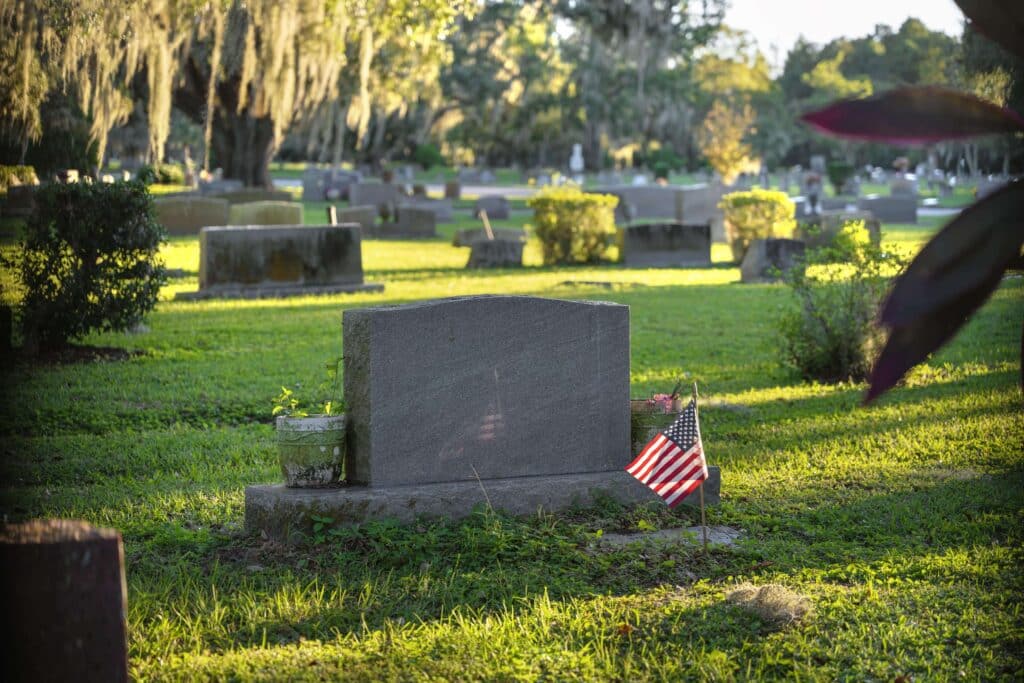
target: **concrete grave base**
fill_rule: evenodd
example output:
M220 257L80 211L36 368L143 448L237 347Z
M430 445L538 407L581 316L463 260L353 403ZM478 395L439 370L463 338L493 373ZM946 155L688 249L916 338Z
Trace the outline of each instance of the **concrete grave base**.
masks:
M380 292L384 290L384 285L380 283L358 283L354 284L346 284L315 286L289 285L269 286L265 285L249 287L223 288L212 290L200 290L176 293L174 299L182 301L192 301L212 299L249 299L280 298L298 296L323 295L341 293Z
M371 520L392 519L408 523L419 517L444 517L455 519L468 516L477 505L486 505L513 514L532 514L541 508L547 511L556 511L576 505L587 506L603 495L627 504L659 500L653 492L624 471L594 473L523 477L442 483L375 488L360 486L349 486L331 489L290 489L281 484L248 486L245 491L245 528L248 533L264 533L271 539L283 542L296 542L311 530L311 515L331 518L338 525L356 524ZM712 505L720 502L721 474L718 466L709 466L709 478L705 485L705 504ZM696 492L685 499L684 504L699 505L699 496Z

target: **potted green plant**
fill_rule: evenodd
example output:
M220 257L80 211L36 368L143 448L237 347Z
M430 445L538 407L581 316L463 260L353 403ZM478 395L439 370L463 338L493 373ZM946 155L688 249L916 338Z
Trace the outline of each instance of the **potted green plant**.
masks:
M296 488L313 488L335 486L341 481L346 450L346 419L344 401L335 398L339 392L339 359L326 365L328 379L320 386L321 392L329 391L329 398L313 405L312 412L297 398L292 390L282 386L282 393L274 399L274 414L280 463L286 486Z

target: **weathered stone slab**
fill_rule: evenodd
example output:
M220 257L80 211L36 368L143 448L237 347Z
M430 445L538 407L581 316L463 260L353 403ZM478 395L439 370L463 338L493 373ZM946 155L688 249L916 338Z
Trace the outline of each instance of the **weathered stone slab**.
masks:
M724 227L724 214L718 206L724 193L724 188L719 184L687 187L681 188L676 195L675 221L680 223L687 224L698 224L709 223L711 227L711 236L713 242L726 242Z
M917 223L917 201L916 196L906 196L874 197L863 197L858 200L857 205L858 211L869 211L879 220L883 223Z
M230 218L230 225L301 225L303 220L303 211L301 205L290 201L258 201L248 203L232 205L229 212Z
M629 505L658 499L655 493L620 469L606 472L518 477L377 488L350 486L334 489L290 489L282 485L248 486L245 491L245 528L248 533L265 533L272 539L282 542L297 542L312 532L312 516L332 518L337 525L348 525L383 519L411 522L418 517L459 519L468 515L476 508L489 505L514 515L534 514L539 510L553 512L576 506L591 506L605 496ZM720 502L721 474L718 466L709 466L709 480L704 484L706 505L714 505ZM688 505L699 505L699 495L695 492L682 502Z
M377 208L373 206L349 206L351 207L337 209L337 219L339 224L347 224L354 223L360 225L363 231L364 236L372 235L376 226L376 221L378 214Z
M397 210L399 215L408 208L431 212L434 216L435 222L448 222L452 221L454 216L453 211L452 201L447 199L411 198L402 198L398 204Z
M473 242L479 239L487 239L487 235L484 228L467 228L465 229L457 230L454 234L452 245L459 247L471 246ZM508 228L492 228L492 233L496 239L511 241L520 241L526 243L528 236L524 229Z
M129 681L125 617L127 605L123 548L120 534L116 530L94 528L83 522L68 520L46 520L6 526L0 532L0 601L3 605L2 616L4 644L0 648L3 660L3 678L9 681Z
M855 206L857 201L855 197L821 197L819 200L819 207L822 212L829 211L845 211L849 207Z
M340 169L323 169L312 167L307 167L303 174L302 182L303 186L303 201L319 201L343 199L349 199L349 186L360 181L362 176L359 172L347 171Z
M367 205L376 207L396 205L404 195L398 186L388 183L355 183L348 187L350 206L363 206Z
M616 304L508 296L481 296L438 300L393 307L346 310L343 319L345 357L344 382L350 421L346 475L348 482L379 487L514 477L604 472L624 467L630 460L629 373L629 308Z
M634 208L633 217L637 219L664 218L676 218L677 195L682 188L670 186L648 185L636 186L630 185L600 187L595 192L603 194L611 194L620 198L620 204L628 204Z
M261 188L244 188L239 190L217 193L206 193L207 197L224 199L233 205L257 202L289 202L293 201L292 194L286 191L274 190L268 190Z
M456 200L461 197L461 184L458 182L446 182L444 188L444 198Z
M524 242L516 239L508 240L498 238L492 240L485 237L471 243L471 252L466 268L516 268L522 266Z
M708 266L711 262L711 226L707 223L700 225L688 225L672 222L631 225L623 230L623 262L629 267L669 267Z
M398 233L404 236L419 238L430 238L437 236L435 214L432 210L416 208L407 206L403 206L398 209L397 226Z
M179 196L177 197L157 197L153 201L157 222L161 224L170 235L197 235L203 227L227 225L230 221L230 205L227 200L192 196Z
M756 239L751 242L741 265L741 281L747 283L773 281L779 277L776 271L785 272L793 267L804 253L806 248L804 242L797 240L777 238Z
M241 180L229 179L217 179L219 180L200 181L198 185L199 192L204 195L208 195L241 191L245 188L244 184Z
M363 284L361 253L361 230L357 225L313 226L227 226L204 228L200 234L200 267L199 278L200 292L210 295L220 293L242 296L248 290L255 293L266 287L277 291L286 286L297 289Z
M473 211L473 216L479 219L481 211L485 211L489 220L505 220L510 218L510 208L508 200L503 196L493 195L478 198L475 203Z

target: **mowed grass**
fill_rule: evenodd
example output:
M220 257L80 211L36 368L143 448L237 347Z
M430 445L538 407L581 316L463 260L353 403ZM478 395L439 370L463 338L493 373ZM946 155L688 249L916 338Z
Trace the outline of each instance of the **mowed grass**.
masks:
M197 240L176 238L164 250L168 265L183 272L169 284L143 335L94 334L85 342L137 351L129 360L58 366L17 364L6 376L1 508L9 520L41 516L77 517L122 530L126 549L130 665L138 680L851 680L1019 680L1024 673L1021 595L1024 524L1024 424L1017 366L1024 283L1010 277L955 341L874 406L860 406L864 386L808 384L780 363L774 319L790 300L783 285L739 285L739 272L716 245L714 268L642 271L618 266L545 268L531 242L524 270L467 272L468 249L450 246L451 225L441 239L418 242L368 240L363 244L366 280L385 283L384 293L253 301L173 302L173 292L196 288ZM325 361L342 354L341 313L347 308L487 292L607 300L631 306L631 392L637 398L669 389L680 376L700 383L702 431L709 461L723 469L723 503L708 510L709 522L743 530L740 545L705 554L691 544L606 546L600 535L696 524L696 511L652 503L625 509L608 500L594 508L514 519L484 510L462 522L379 523L311 535L305 546L286 548L241 534L245 485L279 480L269 408L281 386L315 387ZM727 592L743 583L782 585L809 599L813 612L797 623L776 624L726 601ZM939 226L934 218L917 226L889 226L886 245L913 251Z

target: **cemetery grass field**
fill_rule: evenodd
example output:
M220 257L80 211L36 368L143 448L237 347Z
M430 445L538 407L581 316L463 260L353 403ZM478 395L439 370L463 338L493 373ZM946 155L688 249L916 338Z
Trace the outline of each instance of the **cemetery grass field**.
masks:
M384 293L251 301L173 302L172 295L197 287L198 240L176 237L163 250L168 266L179 270L142 334L96 334L83 342L132 352L125 360L69 364L20 362L5 370L1 509L11 521L40 516L74 517L121 530L126 545L130 671L138 680L889 680L1014 681L1024 677L1024 551L1024 426L1018 368L1024 279L1009 277L955 341L874 406L860 407L864 386L808 384L780 363L774 319L790 300L782 285L743 285L722 244L715 247L713 268L686 270L637 270L618 265L545 269L532 242L522 271L466 271L468 249L449 246L453 229L476 225L462 210L459 224L441 227L445 238L424 242L364 241L366 281L385 283ZM708 509L709 523L742 529L741 543L704 554L693 545L610 547L603 535L695 525L700 516L687 506L670 511L657 501L629 510L607 501L592 509L515 519L485 510L456 523L370 524L340 532L311 526L307 545L285 548L241 534L244 486L279 480L270 403L283 385L303 392L321 383L323 363L341 355L341 312L348 308L485 292L616 301L631 307L631 390L634 398L668 390L682 376L700 383L702 431L709 462L722 467L722 505ZM808 599L811 614L791 623L759 616L725 600L743 582L781 585ZM933 218L917 226L886 226L890 246L915 250L938 225ZM323 206L309 205L306 222L320 222ZM4 297L19 296L4 273ZM526 212L496 226L523 224Z

